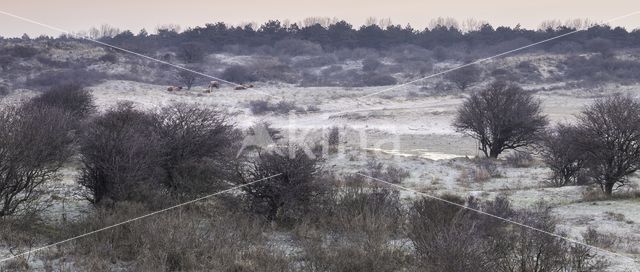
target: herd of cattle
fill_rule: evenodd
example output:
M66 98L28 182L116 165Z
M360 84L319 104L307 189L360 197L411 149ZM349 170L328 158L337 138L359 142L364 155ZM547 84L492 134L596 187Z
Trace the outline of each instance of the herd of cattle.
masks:
M221 84L217 81L211 81L208 87L209 88L205 90L205 93L209 93L213 92L214 89L219 89ZM239 84L234 87L234 90L245 90L249 88L253 88L255 86L252 84ZM183 86L169 86L167 90L169 92L179 91L183 90Z

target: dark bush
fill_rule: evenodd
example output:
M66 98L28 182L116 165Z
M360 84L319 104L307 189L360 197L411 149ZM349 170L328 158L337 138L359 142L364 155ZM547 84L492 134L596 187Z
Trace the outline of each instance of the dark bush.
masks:
M506 156L505 159L506 164L512 167L521 168L523 168L531 166L534 162L534 158L532 154L528 152L524 151L514 151Z
M336 56L332 54L325 54L315 57L305 58L294 63L294 67L301 68L311 68L327 66L337 64L338 60Z
M99 58L98 60L102 62L111 63L113 64L118 62L118 59L116 55L112 53L107 53Z
M372 73L368 74L365 74L362 79L362 85L365 86L383 86L394 85L398 82L397 81L393 76L389 75L383 75Z
M243 165L238 173L238 185L280 174L264 182L257 183L243 188L247 195L252 211L263 216L268 219L286 223L300 219L311 206L312 201L321 193L323 188L316 178L320 168L319 159L310 157L303 148L295 147L286 148L279 148L274 151L258 150L256 155Z
M157 132L162 140L164 153L162 157L163 161L161 165L167 176L162 181L163 185L171 192L181 195L196 196L211 192L221 186L223 180L230 178L232 166L230 158L234 157L238 147L239 133L228 119L225 113L213 109L203 108L196 105L186 104L175 104L161 109L158 117Z
M229 67L224 70L221 75L222 78L228 81L236 83L244 83L258 80L255 74L244 66L238 65L233 66Z
M81 69L63 69L61 70L47 71L40 74L27 82L28 86L39 87L45 87L63 85L70 85L91 86L104 80L109 79L107 75L101 72Z
M383 65L382 64L379 60L378 60L374 58L367 58L362 61L362 70L365 72L373 72Z
M87 189L89 193L86 198L93 203L98 204L123 201L154 202L163 190L160 186L164 177L164 172L161 167L164 159L164 144L160 135L153 129L157 118L151 114L136 110L129 104L121 104L109 110L103 115L95 119L85 130L81 138L80 150L82 167L78 182Z
M469 87L481 80L482 70L476 65L470 65L459 69L453 70L445 74L445 78L456 85L460 90L465 90Z
M202 44L194 42L189 42L182 44L179 48L177 55L182 61L189 64L202 62L205 56L204 46Z
M249 107L252 113L257 115L261 115L266 114L272 112L278 114L287 114L294 110L298 112L304 112L304 110L300 111L301 108L297 107L294 102L282 100L275 104L273 104L266 100L254 100L249 102Z
M71 84L69 85L63 85L54 87L32 99L29 103L37 107L46 106L58 108L70 113L74 117L79 120L85 119L95 112L96 108L92 94L87 90L81 87L80 85Z
M402 168L391 165L384 166L385 164L376 160L368 160L366 167L366 171L360 172L367 176L379 179L388 182L396 184L400 184L406 178L410 177L410 172Z
M271 105L269 101L265 100L254 100L249 102L249 106L250 110L253 114L260 115L265 114L271 111Z
M625 60L612 57L606 57L599 55L589 57L577 56L568 58L562 63L566 71L566 76L571 79L580 80L589 83L596 84L609 82L613 82L627 84L638 82L640 78L640 62L632 60Z
M35 48L30 46L17 45L15 46L9 50L10 54L16 57L24 59L28 59L33 57L39 53L39 50Z
M577 137L580 137L578 128L571 125L564 125L560 124L548 132L542 139L542 156L543 160L551 170L552 174L549 180L552 185L559 186L563 186L573 184L580 184L584 181L581 179L586 157L586 155L581 149L578 144Z
M274 47L278 53L288 55L290 56L317 55L321 54L323 51L321 46L315 43L309 41L296 39L286 39L276 42L274 45Z

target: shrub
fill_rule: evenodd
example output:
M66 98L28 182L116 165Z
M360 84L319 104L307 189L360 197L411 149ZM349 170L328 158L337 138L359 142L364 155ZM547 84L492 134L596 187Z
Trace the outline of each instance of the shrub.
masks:
M9 88L7 86L1 85L0 86L0 97L5 96L9 94L10 94Z
M96 108L92 94L87 90L76 84L72 84L68 85L62 85L51 88L50 90L41 94L30 101L32 105L37 107L46 106L58 108L68 112L77 119L84 119L94 113Z
M221 77L226 80L231 82L238 83L244 83L258 80L256 76L244 66L239 65L235 65L227 68L222 72Z
M405 212L398 193L387 189L375 187L371 188L364 186L355 180L346 180L347 184L352 184L341 189L339 193L332 195L331 201L318 212L308 214L306 222L310 222L308 226L311 230L297 230L301 239L305 257L304 270L317 271L393 271L411 267L412 258L409 246L393 244L394 240L402 231ZM323 233L314 228L319 228Z
M456 85L459 89L464 91L469 87L481 80L482 70L475 65L471 65L448 72L445 76L445 78Z
M309 41L296 39L286 39L278 41L274 44L274 48L281 54L292 56L315 55L321 54L323 52L322 47L318 44Z
M196 105L179 103L162 108L158 115L157 132L163 143L163 156L162 167L167 176L162 182L169 191L180 195L197 196L211 192L221 186L222 180L229 178L231 174L231 166L229 158L233 157L238 147L239 132L224 113L213 109L203 108Z
M187 90L190 90L191 88L195 83L198 77L198 75L193 72L185 70L180 70L177 74L177 80L187 88Z
M497 158L504 150L521 148L536 143L548 122L546 116L542 115L541 102L537 100L529 93L515 85L498 81L493 83L486 89L470 95L459 109L453 125L458 131L466 134L480 142L480 149L486 157Z
M453 205L436 200L423 198L414 202L411 208L409 218L408 235L414 245L417 257L421 268L426 271L491 271L494 267L486 253L486 243L474 228L469 211ZM463 205L465 201L458 197L446 195L442 199Z
M271 107L269 101L265 100L254 100L249 102L249 107L251 112L254 114L260 115L265 114L271 111Z
M253 114L260 115L266 114L272 112L279 114L288 114L290 111L295 110L300 113L301 112L307 112L304 109L297 107L294 102L282 100L275 104L273 104L266 100L254 100L249 102L249 106L250 110Z
M274 220L285 223L301 218L316 196L321 193L321 187L315 178L320 168L319 160L308 156L303 148L291 147L291 151L284 148L271 152L263 150L258 150L256 155L247 162L241 165L237 178L237 183L242 184L280 174L264 182L257 183L243 188L249 201L251 210L263 216L269 220Z
M373 72L379 68L383 64L380 61L374 58L367 58L362 61L362 70L365 72Z
M160 136L153 128L156 117L148 113L136 110L129 104L119 104L118 106L109 110L103 115L95 119L85 130L81 138L80 152L82 165L78 182L88 190L87 199L93 203L98 204L106 200L105 205L111 202L126 201L153 202L162 191L159 187L164 174L161 167L163 160L164 145Z
M465 201L458 197L442 196L448 203L432 199L423 199L415 202L410 213L409 222L409 238L413 241L419 261L425 271L537 271L541 267L555 271L601 271L607 267L607 263L593 254L588 248L578 245L573 245L562 239L549 235L543 232L555 233L556 224L549 208L542 204L537 204L535 208L530 210L514 211L506 198L498 197L495 201L484 204L477 203L473 198ZM535 228L544 232L509 224L501 220L462 208L465 203L469 207Z
M552 185L559 186L563 186L571 184L578 184L583 183L582 175L586 157L584 153L577 144L577 139L579 131L577 127L569 125L557 125L554 129L548 132L542 139L542 156L543 160L551 170L552 174L549 181Z
M402 168L391 165L386 166L382 163L375 160L368 160L366 167L367 170L362 173L367 176L368 176L388 182L396 184L400 184L406 178L410 177L410 172Z
M112 53L107 53L99 58L98 60L102 62L110 63L114 64L118 62L118 59L116 55Z
M62 110L49 107L35 107L27 105L19 108L11 107L6 107L0 110L0 179L0 217L17 214L22 214L41 208L38 201L40 197L47 194L42 185L57 179L59 171L72 153L73 138L70 132L72 125L71 118Z
M10 54L16 57L24 59L28 59L33 57L39 53L38 49L35 48L30 46L16 45L9 50Z
M108 76L101 72L79 69L63 69L61 70L47 71L37 75L37 76L27 82L28 86L41 87L45 87L63 85L71 85L90 86L100 82L108 78Z
M523 168L531 166L534 162L534 159L531 153L523 151L516 151L511 153L506 156L505 161L509 166L517 168Z
M94 271L103 271L112 269L116 266L127 270L148 271L288 271L291 262L280 253L277 247L268 243L263 233L267 229L264 223L250 214L217 210L205 212L199 204L194 204L195 208L170 211L138 221L132 222L70 242L70 246L65 248L65 253L79 257L71 265L71 270ZM123 202L117 204L111 209L98 208L95 213L82 218L80 222L73 222L65 225L65 235L60 240L119 223L150 212L139 204Z
M620 59L613 57L605 57L601 55L588 57L579 56L569 57L562 63L566 70L565 74L569 79L581 80L585 82L594 84L606 82L617 82L626 84L638 82L640 75L640 63L633 60Z
M375 74L371 73L373 74L365 74L362 79L363 85L364 86L384 86L393 85L397 83L397 81L394 77L390 75L385 75Z

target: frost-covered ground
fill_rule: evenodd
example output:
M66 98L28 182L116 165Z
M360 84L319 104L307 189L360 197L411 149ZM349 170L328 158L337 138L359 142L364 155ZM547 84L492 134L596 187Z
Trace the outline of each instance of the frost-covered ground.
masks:
M351 173L364 169L368 160L375 157L378 161L399 166L410 171L411 175L401 185L428 194L452 193L464 196L472 195L481 199L490 199L499 194L508 196L517 207L529 207L540 201L550 203L559 220L559 228L571 237L580 241L588 227L594 227L600 232L617 236L622 242L609 250L634 258L637 262L613 257L611 271L640 271L640 204L639 200L583 201L583 195L588 188L577 186L554 188L544 182L549 172L539 161L518 169L503 162L497 163L497 174L480 181L474 179L471 174L478 169L472 157L480 155L473 140L455 132L451 125L456 109L464 99L464 95L433 96L419 90L420 86L407 86L378 95L360 99L360 97L386 89L382 87L357 88L313 87L305 88L282 84L260 85L253 89L237 91L228 85L212 93L204 93L204 86L197 86L188 91L166 92L167 87L128 81L109 81L90 88L101 111L124 101L130 101L141 108L154 109L174 103L197 103L229 111L238 126L246 128L264 120L288 133L290 138L305 141L316 138L328 128L336 126L341 130L341 152L328 158L324 167L337 173ZM559 90L535 93L543 102L544 110L552 122L571 122L583 106L588 104L595 98L615 92L626 93L636 97L640 97L640 86L617 87L612 85L609 91ZM319 111L303 113L255 115L249 111L249 102L254 100L291 101L303 108L314 105ZM21 90L6 98L2 104L14 103L35 93ZM60 197L76 202L75 209L87 208L78 198L63 190ZM74 188L72 168L64 175L65 184ZM627 190L638 186L639 178L634 176L632 186L626 186ZM52 213L61 213L61 207L56 206ZM64 212L73 216L67 205ZM416 193L405 192L408 198ZM524 86L537 89L541 86Z

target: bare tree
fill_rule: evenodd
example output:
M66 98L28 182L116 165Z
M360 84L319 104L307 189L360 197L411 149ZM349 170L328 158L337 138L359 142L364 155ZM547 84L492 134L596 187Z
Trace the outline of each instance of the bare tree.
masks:
M190 90L191 88L195 83L197 79L197 74L193 73L194 72L184 70L180 70L177 74L177 78L180 83L187 87L187 90Z
M607 195L611 195L615 185L623 186L626 182L628 175L635 173L640 167L640 102L628 96L614 96L598 100L592 105L585 108L579 117L579 136L577 140L580 147L586 155L586 166L591 176L600 186Z
M550 178L550 183L556 186L562 186L570 184L577 184L581 182L580 179L585 162L585 154L579 147L576 141L580 134L578 128L574 126L560 124L548 132L542 139L542 150L541 154L544 161L551 170L552 174Z
M73 138L69 131L71 127L71 118L63 110L47 107L24 107L8 107L0 110L0 217L28 211L37 207L37 202L44 193L42 185L57 178L58 171L62 168L64 162L70 157Z
M466 134L478 140L480 144L479 148L487 157L496 158L505 150L521 148L532 144L538 141L540 136L548 122L541 110L540 101L535 99L532 95L516 85L500 81L491 84L488 88L470 95L459 109L453 125L458 131Z
M471 66L466 66L462 68L451 71L445 75L445 78L453 83L461 90L466 90L467 88L480 81L482 73L481 69L475 65L469 65Z

